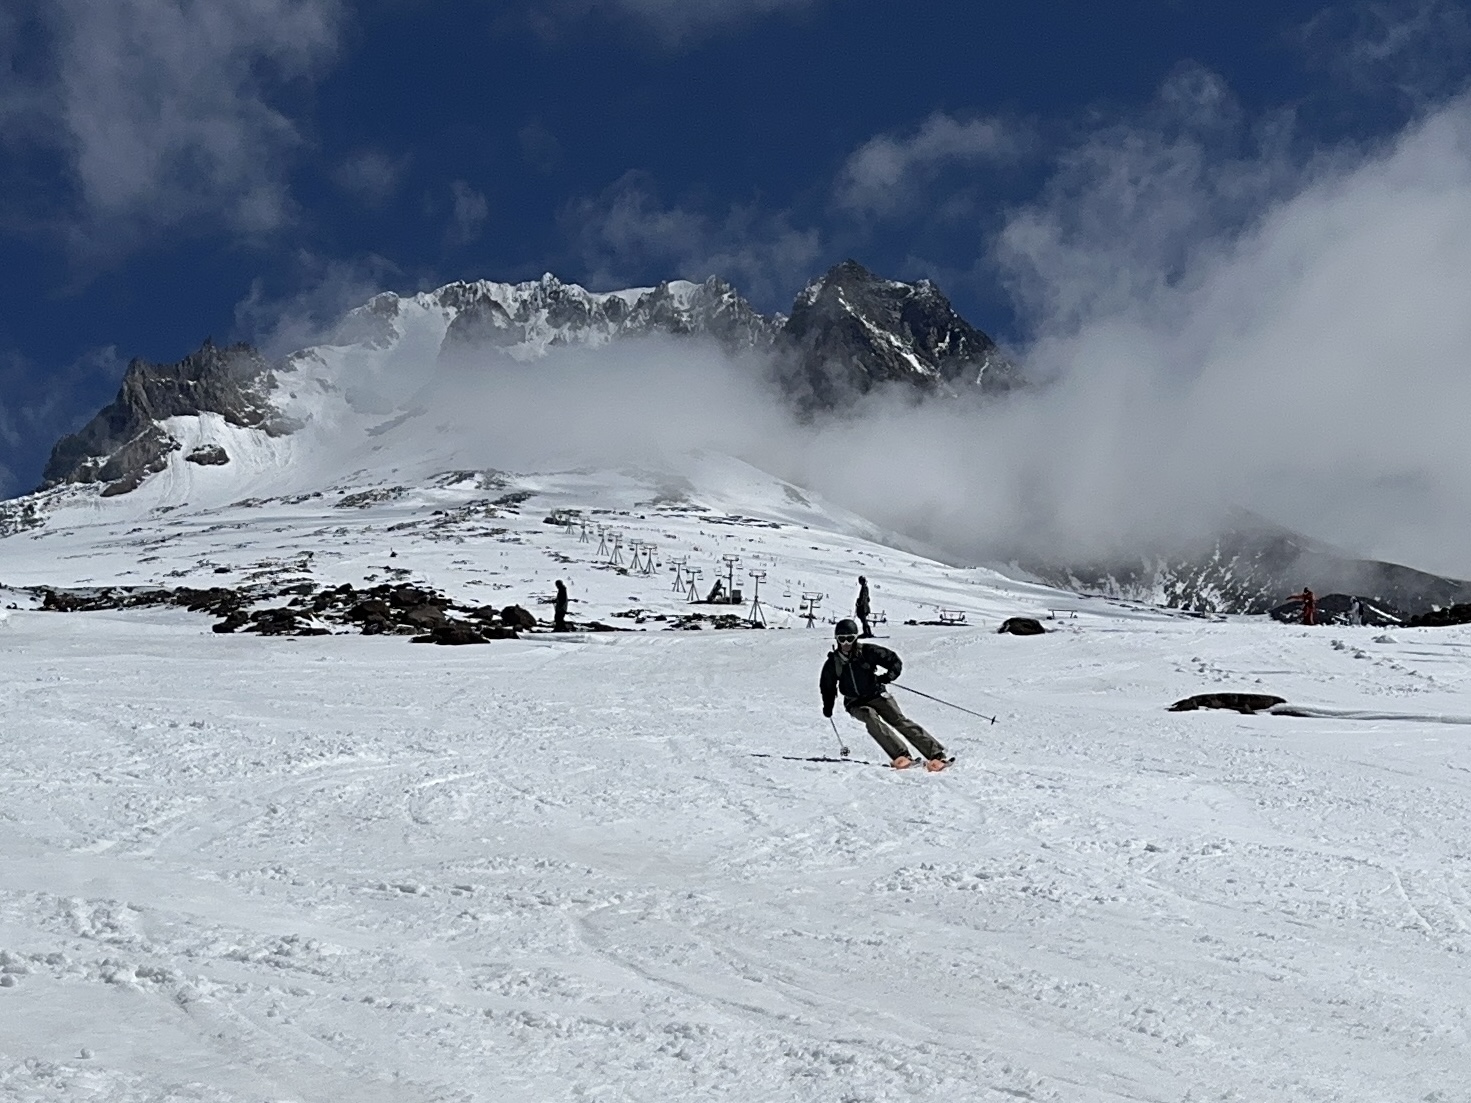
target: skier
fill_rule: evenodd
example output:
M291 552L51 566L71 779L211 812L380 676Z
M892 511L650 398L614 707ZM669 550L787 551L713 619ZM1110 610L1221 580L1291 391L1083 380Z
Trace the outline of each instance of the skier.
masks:
M554 603L554 631L570 631L566 619L568 604L568 596L565 584L562 580L556 580L556 595Z
M845 710L865 725L869 733L889 757L894 769L906 769L914 763L910 749L900 737L901 732L925 760L926 770L943 770L951 762L945 750L922 726L906 717L884 687L900 675L903 661L891 650L873 643L858 644L859 625L853 619L842 619L835 626L835 647L828 655L819 677L824 716L831 718L837 693L842 692Z
M859 576L859 591L855 606L855 616L862 625L861 638L871 638L873 634L870 627L869 618L871 609L868 585L864 576Z
M1316 625L1316 601L1312 590L1306 587L1301 593L1293 596L1293 598L1302 602L1301 621L1302 625Z

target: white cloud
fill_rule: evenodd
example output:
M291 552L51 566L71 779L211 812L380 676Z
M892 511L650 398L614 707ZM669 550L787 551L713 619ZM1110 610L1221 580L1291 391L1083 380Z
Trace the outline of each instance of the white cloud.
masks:
M1000 241L1002 261L1017 275L1035 335L1028 360L1059 378L1058 387L987 430L993 443L965 460L990 473L979 499L999 527L1030 527L1059 541L1110 543L1149 527L1161 532L1206 521L1227 505L1244 506L1346 547L1431 569L1471 576L1471 439L1462 425L1471 392L1471 100L1461 98L1428 115L1383 149L1296 161L1274 145L1254 158L1221 158L1210 142L1167 135L1151 126L1112 128L1073 153L1041 200L1016 214Z
M29 95L51 125L49 139L66 156L74 200L72 242L85 253L125 249L144 235L194 221L218 225L245 236L268 233L290 222L294 208L285 181L291 155L304 141L284 105L296 83L313 81L337 51L341 0L243 0L222 5L186 0L56 0L41 10L46 33L37 39L52 55L44 77L33 75Z
M1290 123L1271 119L1248 128L1238 105L1219 78L1197 67L1184 67L1167 81L1155 102L1141 116L1096 127L1057 155L1054 173L1036 200L1012 210L994 246L1004 277L1025 316L1054 333L1085 318L1127 308L1160 284L1194 278L1193 252L1220 232L1243 225L1273 200L1299 186L1303 168L1290 149Z
M263 351L268 357L277 358L313 345L333 342L333 332L347 312L362 305L403 274L383 257L369 256L353 261L331 260L303 252L295 258L297 290L276 295L260 279L253 283L248 294L234 308L235 339L247 341Z
M631 172L598 197L570 204L563 212L563 223L580 248L592 284L611 287L637 281L653 269L660 277L700 280L715 274L729 280L757 302L782 298L806 281L822 252L821 236L817 230L796 228L785 212L765 212L753 205L736 205L717 213L663 204L646 175Z
M840 173L834 189L836 205L856 214L887 214L913 201L918 192L948 168L1014 160L1029 148L1032 140L1021 127L994 119L959 119L943 113L935 113L910 135L883 134L872 138L851 154Z

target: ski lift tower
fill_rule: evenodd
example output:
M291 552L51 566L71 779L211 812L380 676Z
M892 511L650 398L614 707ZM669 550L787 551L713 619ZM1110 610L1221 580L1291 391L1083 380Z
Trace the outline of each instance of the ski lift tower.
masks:
M818 592L804 592L802 594L802 606L799 614L807 621L808 628L814 627L818 614L818 608L825 594Z
M737 592L734 586L734 570L740 562L740 556L727 554L721 557L727 569L727 601L735 601Z
M697 585L698 580L702 574L702 570L697 568L687 568L688 579L687 598L689 603L696 603L700 600Z
M759 586L768 573L764 570L751 570L747 573L753 584L753 600L746 622L753 628L759 626L763 628L767 627L766 621L759 598Z
M672 586L672 591L681 591L685 589L684 578L683 576L687 559L683 557L676 559L672 558L669 560L674 578Z
M608 553L607 529L600 524L597 529L599 540L599 545L595 554L599 559Z

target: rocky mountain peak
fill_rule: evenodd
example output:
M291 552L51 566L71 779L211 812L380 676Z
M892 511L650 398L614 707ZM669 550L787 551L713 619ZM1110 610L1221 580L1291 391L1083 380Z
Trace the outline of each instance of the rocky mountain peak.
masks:
M469 362L488 350L523 360L532 359L559 345L596 345L624 337L657 334L711 338L734 350L770 346L778 325L756 312L727 282L714 276L699 285L688 281L668 281L651 288L611 292L590 292L575 284L566 284L549 274L531 283L514 285L487 283L462 285L449 295L447 288L433 294L440 303L454 312L441 348L441 357Z
M115 399L77 432L61 439L55 446L43 474L43 489L61 483L108 482L108 493L121 493L134 488L145 476L161 469L179 445L159 423L169 418L214 413L233 425L260 429L273 434L289 432L294 427L283 419L267 398L275 383L267 361L250 345L217 346L207 337L199 349L173 364L156 364L138 358L130 362Z
M810 415L841 408L879 385L904 384L926 394L1004 390L1015 382L1015 370L997 351L993 340L961 319L939 289L928 279L912 284L881 278L851 258L804 287L790 316L761 314L725 279L713 275L700 282L673 280L650 287L596 293L547 273L526 282L460 281L414 295L379 294L343 317L323 347L353 347L353 363L391 352L408 337L439 340L439 357L459 369L482 370L490 357L533 361L559 346L594 346L629 337L663 336L713 340L729 352L770 357L774 379L800 411ZM295 424L271 404L275 375L255 350L243 345L221 347L208 340L174 365L133 361L115 400L82 429L58 442L45 470L43 489L62 483L107 483L106 493L124 493L167 464L169 455L180 447L164 423L174 417L217 413L228 425L288 433ZM283 361L279 372L308 371L325 392L353 382L320 376L326 364L339 361L309 348Z
M926 279L914 284L880 278L851 258L842 262L803 288L781 333L796 355L797 371L788 373L788 385L803 406L812 409L839 406L878 387L896 383L907 384L923 392L955 395L973 387L990 394L1007 391L1021 384L1019 369L1002 355L993 339L961 318L935 284Z

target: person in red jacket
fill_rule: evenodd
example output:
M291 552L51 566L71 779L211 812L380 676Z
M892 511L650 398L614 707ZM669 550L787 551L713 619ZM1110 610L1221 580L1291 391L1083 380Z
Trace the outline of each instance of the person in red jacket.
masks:
M1316 602L1312 590L1306 587L1300 594L1294 595L1294 599L1301 601L1302 605L1301 614L1301 623L1305 625L1316 625Z

